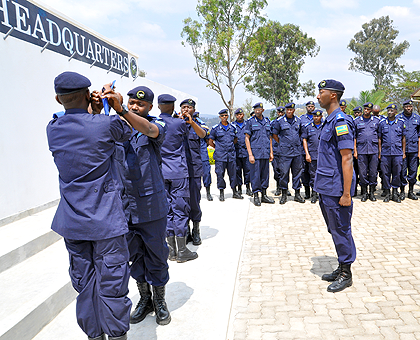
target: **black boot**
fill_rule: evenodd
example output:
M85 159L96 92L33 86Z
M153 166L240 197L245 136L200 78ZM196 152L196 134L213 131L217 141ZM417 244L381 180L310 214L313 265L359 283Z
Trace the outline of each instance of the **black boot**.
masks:
M264 203L273 204L275 203L273 198L272 198L268 196L267 195L267 191L266 189L262 189L262 193L261 202Z
M243 199L243 197L240 193L240 191L235 188L231 189L233 190L233 193L232 198L237 199Z
M208 201L213 201L213 198L210 193L210 186L206 187L206 197Z
M317 192L315 192L312 188L312 194L311 203L314 204L316 203L318 198L317 196Z
M287 192L287 196L291 196L291 193L288 189Z
M294 202L295 201L301 203L305 203L305 202L304 198L300 195L300 190L298 189L299 190L295 190Z
M418 200L417 196L414 193L414 184L409 183L409 189L407 197L413 200Z
M192 242L193 240L191 234L190 223L189 225L190 220L188 220L187 229L186 242L187 244Z
M146 282L137 282L137 286L140 294L140 299L136 307L130 316L130 323L133 324L139 323L145 319L147 315L153 311L152 294L150 289L150 285Z
M388 189L383 189L382 194L381 192L381 197L385 197L387 194L386 190Z
M156 323L160 325L166 325L170 323L171 319L170 313L169 313L166 302L165 301L165 286L153 286L153 305L156 316Z
M399 196L401 201L405 200L405 186L401 186L400 189L400 194Z
M175 236L170 236L166 238L168 247L169 249L169 253L168 260L172 261L176 261L177 254L176 249L176 247Z
M237 187L237 191L242 197L242 189L241 185L238 185Z
M254 205L257 206L261 206L261 203L258 192L257 192L255 193L254 194Z
M322 276L322 280L326 281L331 282L335 281L341 271L341 264L339 264L339 265L336 270L335 270L331 273L327 274L323 274Z
M221 201L221 202L225 201L224 194L224 189L220 189L220 192L219 201Z
M246 184L246 195L251 196L252 196L252 191L250 185L250 183Z
M94 338L88 337L88 340L106 340L106 337L104 333L103 334L99 336Z
M384 202L389 202L391 197L390 190L391 189L383 189L383 190L385 194L383 201Z
M374 196L375 190L375 185L371 185L370 187L369 198L371 201L376 201L375 194Z
M192 237L193 241L193 245L197 246L201 244L202 243L200 235L199 223L201 222L196 221L198 222L193 222Z
M186 246L186 238L184 237L176 237L177 248L178 250L176 259L178 263L182 263L187 261L196 259L199 255L195 252L191 252Z
M309 199L311 196L311 190L310 186L306 186L304 187L305 189L305 194L304 198L307 199Z
M327 291L335 293L335 292L339 292L343 290L348 287L352 286L352 281L351 264L341 264L341 271L338 275L334 282L328 286Z
M277 184L276 189L274 194L275 196L279 196L281 193L281 191L279 181L277 181Z
M282 197L281 195L279 202L281 204L285 204L287 202L288 190L286 189L281 189L282 193Z
M398 192L397 188L392 188L392 201L399 203L401 203L401 200L399 194L398 196Z
M367 187L365 186L361 186L361 202L366 202L368 198Z
M122 335L117 337L112 337L110 336L109 335L108 340L125 340L129 339L127 337L127 333L126 333Z

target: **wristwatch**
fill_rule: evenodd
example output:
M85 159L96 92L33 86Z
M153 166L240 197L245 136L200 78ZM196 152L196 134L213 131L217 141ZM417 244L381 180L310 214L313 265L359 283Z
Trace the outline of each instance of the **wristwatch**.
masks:
M127 112L128 114L128 107L124 104L120 105L122 106L122 110L121 112L117 112L117 114L120 116L124 116Z

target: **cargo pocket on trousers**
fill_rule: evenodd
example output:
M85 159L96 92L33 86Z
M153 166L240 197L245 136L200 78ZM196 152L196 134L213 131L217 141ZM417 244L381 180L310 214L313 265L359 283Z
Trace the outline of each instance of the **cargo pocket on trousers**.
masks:
M128 268L128 261L123 254L117 253L106 254L103 258L103 261L101 275L100 290L103 295L109 297L117 297L122 295L126 293L128 282L129 277Z

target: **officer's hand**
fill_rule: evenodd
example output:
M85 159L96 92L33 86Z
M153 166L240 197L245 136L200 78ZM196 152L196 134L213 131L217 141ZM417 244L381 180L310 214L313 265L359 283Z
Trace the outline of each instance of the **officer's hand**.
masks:
M96 114L101 112L103 108L103 105L101 97L99 92L95 90L91 94L91 103L92 113Z
M311 162L311 158L310 155L306 155L306 157L305 157L307 162L311 163L309 162Z
M271 154L270 152L269 161L273 161L274 157L272 152Z
M250 155L249 157L249 161L252 165L253 164L255 163L255 159L253 155Z
M406 154L404 152L403 154L403 159L407 158L406 157Z
M122 109L123 98L121 94L117 92L110 88L111 84L112 83L104 85L103 90L101 97L102 99L107 97L109 105L116 111L121 113Z
M378 157L378 159L381 159L381 154L379 152Z
M186 112L183 112L181 113L183 118L184 118L184 120L186 123L191 125L192 123L192 118L190 114Z
M356 150L354 152L354 158L358 159L358 154Z
M349 194L347 195L345 195L341 196L340 201L339 199L339 204L342 206L350 206L351 204L351 195Z

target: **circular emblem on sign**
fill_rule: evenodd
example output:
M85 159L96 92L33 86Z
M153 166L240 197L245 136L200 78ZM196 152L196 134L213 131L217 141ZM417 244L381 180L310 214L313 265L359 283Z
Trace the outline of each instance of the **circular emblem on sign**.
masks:
M136 59L133 57L131 57L130 62L130 68L131 76L134 78L136 78L138 74L138 70L137 63Z
M142 99L146 96L145 95L144 91L140 90L141 91L138 91L136 95L138 99Z
M326 86L326 81L324 80L320 82L319 86L322 88Z

